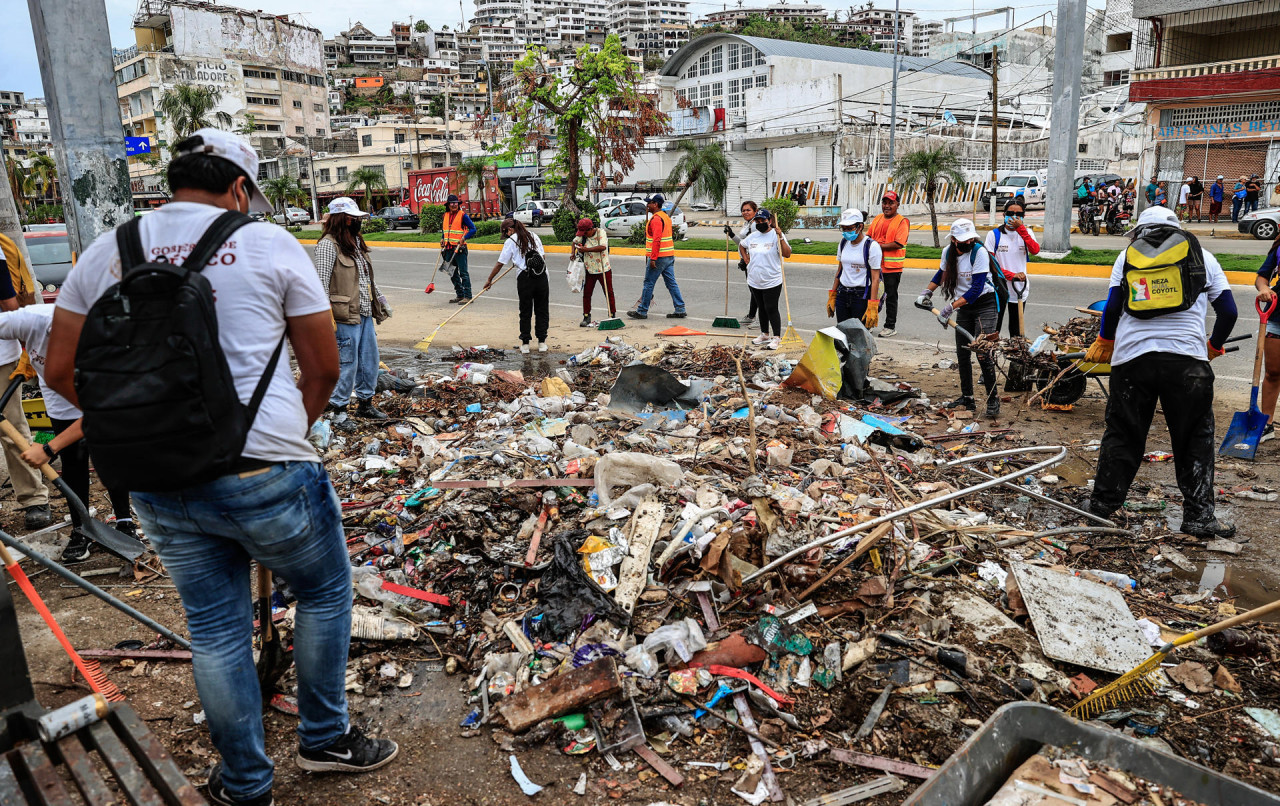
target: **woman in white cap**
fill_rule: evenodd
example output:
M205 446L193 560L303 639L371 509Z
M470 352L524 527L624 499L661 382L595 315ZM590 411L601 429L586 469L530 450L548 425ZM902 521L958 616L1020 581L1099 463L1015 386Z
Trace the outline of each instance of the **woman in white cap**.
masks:
M855 208L843 211L839 223L843 235L837 246L838 268L828 297L827 314L840 322L855 318L860 319L867 328L877 327L880 298L880 283L883 254L879 244L865 235L865 225L862 213Z
M739 251L742 258L748 261L747 277L749 286L757 304L761 333L752 343L776 350L781 343L781 316L779 306L783 283L782 258L791 256L792 252L789 243L776 225L776 219L768 209L760 208L754 219L755 230L740 242ZM770 328L774 334L770 338Z
M999 305L995 287L989 275L992 263L990 254L978 241L978 234L972 220L962 218L956 220L950 227L950 244L944 249L938 270L917 301L922 307L932 307L932 293L940 287L947 302L941 309L938 318L945 328L954 313L957 325L976 338L984 334L998 332ZM972 359L967 338L957 330L955 335L961 387L960 397L945 404L946 408L964 407L971 411L975 409L972 372ZM983 352L978 359L986 395L986 416L995 417L1000 412L1000 400L996 388L995 358L988 352Z
M327 407L330 411L345 412L354 389L358 403L356 416L384 421L388 416L375 407L372 399L375 393L380 359L375 327L390 316L376 287L368 248L361 234L362 221L368 216L350 197L340 197L329 203L329 214L314 252L314 263L324 289L329 298L335 323L340 363L340 375Z

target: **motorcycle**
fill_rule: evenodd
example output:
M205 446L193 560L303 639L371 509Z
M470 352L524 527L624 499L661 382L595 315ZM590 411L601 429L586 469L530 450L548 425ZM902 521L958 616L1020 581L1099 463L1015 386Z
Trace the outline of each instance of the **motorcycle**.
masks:
M1099 208L1096 200L1092 198L1088 198L1083 201L1079 209L1079 230L1082 235L1088 234L1091 232L1096 236L1100 234L1100 226L1099 221L1101 217L1099 213Z
M1125 233L1131 224L1132 216L1132 207L1126 202L1118 202L1109 206L1105 219L1106 232L1110 235L1119 235Z

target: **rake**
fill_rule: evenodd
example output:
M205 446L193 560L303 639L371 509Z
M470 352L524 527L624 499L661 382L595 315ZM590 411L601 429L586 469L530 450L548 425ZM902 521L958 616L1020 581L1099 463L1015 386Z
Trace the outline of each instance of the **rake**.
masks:
M427 352L441 329L470 305L481 297L493 284L489 284L487 287L483 288L470 299L461 305L458 310L453 313L437 326L431 334L415 345L415 349ZM512 270L516 264L512 263L508 268L501 273L498 277L494 279L494 284Z
M443 262L443 254L441 253L438 257L431 279L431 280L424 290L424 293L429 294L433 293L435 289L435 278ZM445 265L452 266L453 264L453 260L451 260ZM446 273L452 276L452 273L446 269ZM456 257L456 250L455 252L455 259Z
M1159 673L1161 664L1175 649L1230 628L1255 620L1280 609L1280 599L1271 603L1185 635L1165 644L1160 650L1141 664L1111 683L1098 689L1069 709L1068 714L1078 718L1089 718L1105 710L1154 691L1163 682Z
M723 317L717 317L713 320L712 327L716 327L734 329L740 329L741 325L737 319L728 315L729 300L730 258L730 239L726 235L725 242L725 313Z
M778 246L779 250L779 258L781 269L784 300L787 314L787 325L782 336L779 346L783 348L790 347L805 347L805 343L793 326L791 312L789 304L789 295L785 271L785 263L781 254L781 238L779 238Z

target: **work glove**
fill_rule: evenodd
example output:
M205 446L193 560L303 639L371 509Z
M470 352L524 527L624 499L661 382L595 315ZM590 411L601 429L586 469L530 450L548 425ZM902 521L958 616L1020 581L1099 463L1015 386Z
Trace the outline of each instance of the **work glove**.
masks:
M746 260L740 259L737 264L740 271L746 273L748 269L748 264Z
M868 328L873 328L877 326L879 321L878 311L879 307L879 299L868 299L866 310L862 318L863 324Z
M1225 350L1214 346L1211 340L1207 340L1206 343L1208 354L1208 359L1211 361L1225 354Z
M1101 364L1109 364L1111 360L1114 348L1114 339L1105 339L1099 335L1086 351L1085 356L1085 361L1090 363Z
M728 225L726 224L723 229L724 234L729 237L733 237L734 233L733 229Z
M932 292L926 292L917 297L916 304L921 307L930 308L932 307Z
M945 328L950 325L950 319L955 309L953 304L949 303L938 312L937 318L941 325Z
M837 290L829 290L826 310L828 318L834 318L836 313L836 308Z
M37 375L35 370L29 359L28 353L24 350L21 354L20 359L15 368L9 375L9 381L23 376L28 382L36 379Z

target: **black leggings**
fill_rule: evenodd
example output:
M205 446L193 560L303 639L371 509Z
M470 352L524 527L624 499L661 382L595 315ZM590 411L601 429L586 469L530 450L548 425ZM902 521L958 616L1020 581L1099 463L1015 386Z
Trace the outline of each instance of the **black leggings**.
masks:
M768 335L772 326L773 335L781 337L781 316L779 308L779 302L782 291L782 284L766 289L751 288L753 306L757 309L760 328L763 334Z
M539 342L545 342L548 334L549 320L549 285L545 268L541 273L536 275L527 270L519 272L517 276L517 286L519 305L519 316L520 338L525 345L531 341L531 329L535 332Z
M64 448L58 453L62 463L62 476L73 493L83 502L87 511L89 507L90 480L89 463L90 459L86 441L82 439ZM113 490L109 488L108 494L117 520L131 519L129 491L125 490ZM58 419L50 417L55 435L60 435L74 424L75 420ZM74 507L70 511L73 526L80 526L79 517Z
M998 333L998 322L996 298L994 294L988 294L979 298L978 302L960 307L955 312L955 319L959 327L969 332L975 339L986 333ZM972 354L968 346L968 339L957 330L955 336L962 397L973 397ZM995 395L996 375L994 356L989 351L979 355L979 364L985 389L988 397Z

